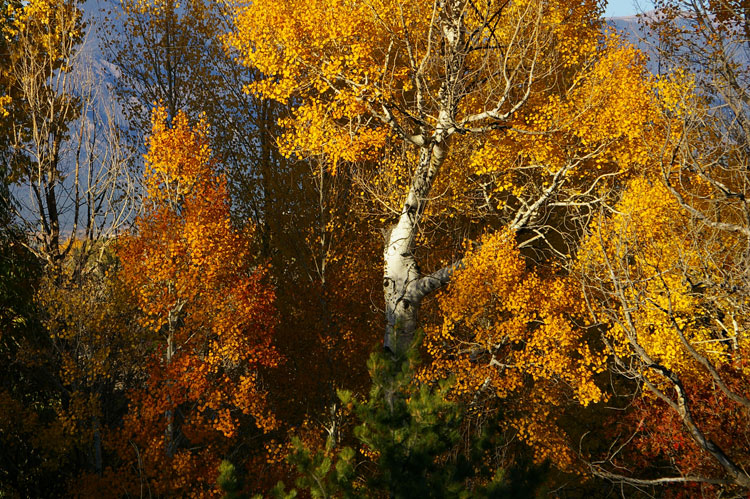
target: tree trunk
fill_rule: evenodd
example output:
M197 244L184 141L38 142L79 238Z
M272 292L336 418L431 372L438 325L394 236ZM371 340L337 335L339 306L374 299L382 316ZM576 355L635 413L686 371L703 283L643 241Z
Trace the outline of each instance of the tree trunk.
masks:
M402 216L398 224L391 230L390 235L387 239L384 254L384 278L383 282L386 308L386 330L384 344L384 348L394 353L400 353L406 350L411 343L416 329L421 298L415 291L413 284L419 279L419 271L417 263L413 255L413 237L408 233L413 229L401 221L406 217Z
M435 178L445 159L448 147L448 140L440 121L431 141L421 147L419 163L397 223L385 235L384 264L384 278L383 282L385 302L386 328L384 343L384 348L397 355L405 352L411 344L418 324L418 314L422 299L447 281L449 272L443 271L445 279L438 279L435 275L422 277L414 253L414 242L418 223L426 207L429 193Z
M169 406L165 412L165 416L167 423L165 430L166 453L168 457L173 458L176 452L177 442L177 430L175 426L175 408ZM179 311L183 307L180 305L170 311L168 318L168 330L166 356L166 366L170 365L175 352L175 335ZM170 404L173 401L169 400Z
M419 136L407 139L419 148L419 162L412 178L412 182L397 223L386 237L384 256L384 287L386 311L386 328L384 348L397 355L403 353L411 344L418 325L418 313L423 298L448 282L456 265L449 266L430 276L422 277L414 253L414 241L419 222L428 202L429 193L448 152L450 136L455 132L455 114L461 95L456 92L465 58L463 14L464 8L462 1L440 4L446 15L440 21L445 53L445 74L439 90L437 119L433 128L422 124ZM422 98L418 96L420 115L424 118L427 114L422 107ZM422 66L414 68L419 74L417 81L423 81Z

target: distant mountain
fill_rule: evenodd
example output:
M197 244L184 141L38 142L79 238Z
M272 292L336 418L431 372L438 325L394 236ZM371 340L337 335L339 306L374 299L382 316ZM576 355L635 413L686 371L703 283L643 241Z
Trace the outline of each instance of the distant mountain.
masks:
M111 24L119 21L105 20L105 13L108 13L108 17L115 18L112 12L119 8L109 0L86 0L81 6L87 26L85 39L82 49L82 55L87 59L94 70L100 83L109 89L119 76L120 72L117 66L109 60L103 52L100 35L100 31L107 22L109 30L116 27Z
M655 36L647 30L639 16L633 15L631 16L626 16L606 18L605 21L607 28L615 31L623 35L627 40L649 56L648 68L652 73L657 74L661 73L664 69L657 52L658 43ZM642 15L646 16L650 16L654 14L653 10Z
M80 96L85 105L82 114L71 126L72 136L61 145L59 156L62 184L56 187L58 198L56 202L60 218L60 230L63 237L67 237L73 232L76 200L73 185L78 157L76 151L76 138L84 130L86 138L81 146L81 156L91 160L92 178L89 180L89 169L83 169L79 172L81 185L87 185L89 181L97 185L108 185L110 164L116 155L108 140L114 140L114 128L127 126L120 106L112 90L119 76L119 70L103 53L99 36L99 29L104 23L104 16L110 0L87 0L80 5L86 25L84 39L72 67L66 90ZM29 181L9 186L20 221L32 233L36 233L40 208L37 200L29 186ZM107 198L101 198L100 209L107 211ZM113 192L120 187L109 187ZM87 213L85 208L78 213ZM102 223L101 216L96 222Z
M658 38L645 27L642 18L655 17L656 11L645 12L642 16L633 16L613 17L605 19L606 25L622 34L633 44L649 56L648 69L655 74L659 74L668 71L668 67L660 57L658 53ZM746 67L750 66L750 46L745 39L744 34L740 33L736 38L735 43L726 42L727 56L736 64ZM689 26L695 22L687 13L681 19L682 24ZM697 63L695 70L706 69L702 66L707 61L703 60ZM685 47L685 59L690 59L689 47ZM700 42L695 45L700 46Z

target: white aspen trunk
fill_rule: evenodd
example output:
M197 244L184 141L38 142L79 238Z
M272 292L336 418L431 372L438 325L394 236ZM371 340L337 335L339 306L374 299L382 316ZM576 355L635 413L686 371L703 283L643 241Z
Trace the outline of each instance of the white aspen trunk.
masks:
M422 298L416 293L413 284L419 280L419 272L416 260L413 255L413 225L403 213L397 224L392 230L386 242L384 253L384 290L386 309L386 329L384 347L394 353L402 352L410 345L417 326L418 313Z
M418 224L426 206L430 189L437 174L444 161L447 150L447 138L443 137L442 128L438 125L438 132L430 142L421 147L419 163L397 223L385 237L384 260L384 287L386 326L384 348L395 354L403 353L412 342L418 323L418 313L423 298L439 286L432 286L427 282L432 277L422 277L414 253L414 242ZM442 117L447 118L447 114L441 113Z
M464 49L463 0L438 1L441 13L440 28L444 42L445 72L439 91L437 119L434 128L423 125L419 136L408 139L420 148L419 161L397 223L386 238L384 253L384 289L386 312L386 327L384 348L398 355L404 352L411 344L418 325L418 315L422 300L427 295L448 282L455 265L441 270L430 276L422 277L414 253L414 242L420 219L426 207L430 190L447 154L450 137L455 130L455 114L461 92L457 92L465 55ZM421 90L418 90L419 113L424 119L427 115L422 108ZM422 66L413 68L419 73L418 80L424 77Z
M171 364L175 351L175 334L177 326L178 316L182 306L180 305L169 312L168 321L168 334L167 338L166 363L167 367ZM167 423L165 430L166 453L168 457L173 458L176 452L176 431L174 418L175 414L174 408L170 407L165 411L165 416Z
M412 178L411 185L397 222L386 236L384 252L384 288L386 323L384 348L397 355L403 353L411 344L418 325L418 314L423 298L448 282L454 270L463 264L459 261L428 276L422 276L414 254L414 244L419 222L428 202L430 190L448 152L450 136L456 131L455 114L460 100L464 94L461 84L466 53L464 20L465 2L461 0L442 0L437 3L442 16L438 22L444 43L444 73L439 93L437 119L433 128L423 123L417 136L404 136L407 140L420 148L419 162ZM417 75L417 99L420 116L427 122L429 113L422 108L424 104L420 90L424 75L422 62L419 67L413 67ZM395 119L384 105L386 120L392 127Z

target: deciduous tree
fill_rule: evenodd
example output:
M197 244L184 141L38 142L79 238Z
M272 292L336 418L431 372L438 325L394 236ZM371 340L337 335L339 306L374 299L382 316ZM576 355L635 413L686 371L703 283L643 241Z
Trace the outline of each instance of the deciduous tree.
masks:
M599 202L616 196L623 181L640 170L649 158L642 137L656 112L642 55L616 38L603 36L595 2L499 1L370 2L312 1L303 12L293 1L261 0L239 11L234 34L227 39L245 64L259 69L263 78L247 86L255 94L295 106L290 116L282 120L281 150L288 156L320 159L332 175L352 177L361 199L351 217L369 212L371 221L384 225L383 280L386 348L398 355L410 344L425 298L452 282L455 272L468 264L464 250L468 239L479 240L485 232L506 233L510 263L487 256L492 265L483 267L479 256L473 262L493 275L503 276L508 264L517 270L504 289L560 285L558 311L549 303L516 305L485 287L479 273L451 296L441 311L427 310L427 342L438 359L431 378L445 376L452 361L462 366L459 385L479 396L487 379L498 379L490 396L504 397L503 362L519 367L518 380L543 391L544 378L552 385L572 380L572 391L554 396L584 404L601 399L589 370L601 371L602 359L587 350L585 328L579 326L582 301L563 290L565 278L543 268L568 259ZM557 345L560 363L542 374L531 357ZM496 340L481 340L476 327L497 327ZM516 324L506 316L528 312L529 322ZM544 412L541 393L528 412ZM486 304L484 317L471 305ZM350 281L358 284L362 275L352 275Z
M215 488L214 472L222 458L237 446L248 444L252 436L272 430L279 424L267 404L259 370L276 366L280 359L272 344L275 322L274 291L265 278L267 272L262 262L254 264L250 253L252 230L233 227L225 177L218 173L208 143L208 126L204 120L191 129L185 114L179 112L170 123L165 108L155 110L146 169L147 208L136 224L137 234L121 240L119 253L122 263L121 277L137 301L142 314L140 324L149 332L145 340L151 352L146 360L148 378L143 386L132 391L129 411L114 442L124 463L119 470L127 476L120 485L137 490L140 482L158 493L206 494Z
M84 249L97 240L112 235L131 215L133 195L118 138L101 89L97 84L91 60L86 58L80 46L86 30L78 2L50 0L17 5L10 3L4 14L11 20L3 26L8 63L3 65L4 94L11 99L4 105L5 117L3 158L10 171L10 180L17 186L9 192L13 200L5 200L31 237L29 248L52 269L60 266L76 241L84 246L78 252L81 267L91 253Z
M287 155L324 157L332 173L358 161L371 165L370 179L380 177L397 187L388 203L393 223L385 232L384 274L386 347L397 352L409 344L423 298L448 283L460 260L438 269L421 269L415 249L434 198L433 187L456 185L486 174L485 203L500 225L516 231L525 230L549 242L551 231L563 232L548 219L553 206L579 207L595 202L608 180L640 159L638 149L628 150L639 124L629 109L607 98L612 84L621 89L618 76L628 74L622 85L639 82L639 63L632 53L602 41L594 2L467 2L463 1L347 3L323 0L309 4L303 13L292 1L256 2L240 11L230 45L240 52L243 63L257 67L265 77L249 86L249 90L284 103L299 102L292 115L283 121L286 131L280 144ZM626 86L629 105L639 107L641 85ZM628 151L616 164L603 151ZM476 182L457 196L476 196ZM375 193L378 183L373 179L365 185ZM404 151L400 156L383 154L389 150Z
M717 487L744 494L750 485L747 470L747 425L735 419L746 417L749 408L746 369L747 263L748 248L747 155L748 137L747 62L738 55L746 44L747 10L742 2L667 2L658 2L659 11L645 20L660 39L661 57L668 72L657 85L661 109L654 122L663 131L650 142L652 170L627 185L619 202L593 225L580 262L593 315L608 328L604 336L614 357L614 371L635 382L636 409L620 428L622 437L636 448L628 453L626 444L597 464L594 471L607 478L641 486L668 485L709 489ZM670 472L652 469L632 474L618 473L609 465L619 460L614 454L625 453L631 459L637 452L665 465Z

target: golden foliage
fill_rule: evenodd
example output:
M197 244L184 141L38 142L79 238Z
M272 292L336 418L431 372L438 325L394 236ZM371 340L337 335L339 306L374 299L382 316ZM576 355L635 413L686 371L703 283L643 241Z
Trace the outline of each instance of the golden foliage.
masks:
M582 253L580 265L588 279L600 278L598 286L591 283L595 298L593 310L610 324L609 335L616 355L626 357L633 354L633 348L642 347L651 358L673 371L689 378L704 376L703 369L695 356L690 352L686 343L718 367L726 363L731 365L743 357L742 352L748 346L743 336L730 341L717 336L717 324L704 320L719 310L731 311L734 323L745 323L747 318L736 313L744 309L731 302L732 296L704 294L700 288L712 281L721 282L721 277L736 264L726 250L741 244L737 235L713 230L695 221L660 180L639 178L631 181L613 217L598 221ZM681 330L686 339L679 338ZM661 383L655 375L654 382Z
M226 37L227 45L238 52L242 64L258 68L266 77L247 86L247 91L285 103L293 98L296 106L291 117L281 121L286 131L280 142L283 153L301 156L324 156L334 172L339 161L377 160L376 154L389 139L390 127L372 117L384 105L408 114L416 104L414 74L419 64L430 66L426 71L432 86L428 91L437 93L443 68L426 59L428 52L435 49L432 45L440 14L438 6L431 1L403 2L387 0L363 3L344 0L314 0L301 9L293 0L264 0L239 8L234 32ZM501 12L491 32L481 12L468 12L463 20L467 33L474 29L487 31L483 36L500 46L513 47L505 60L495 60L483 50L467 53L465 65L467 73L488 74L487 80L461 102L459 113L466 115L482 111L493 98L498 98L495 78L502 74L502 64L512 66L531 53L514 47L523 39L535 36L534 17L541 8L545 35L557 42L549 58L539 61L539 74L544 75L557 63L566 68L579 65L593 57L598 51L597 11L594 2L538 2L514 1L505 6L493 1L482 8L489 12ZM434 125L438 116L429 116L429 125Z
M3 24L2 35L9 42L19 37L24 40L23 44L28 53L15 52L6 55L11 58L24 57L42 59L52 66L64 62L69 59L71 46L76 44L82 35L81 28L82 24L82 14L74 1L64 0L32 0L16 5L8 2L7 11L3 14L11 21Z
M191 129L184 114L179 113L168 127L165 109L157 108L153 115L153 132L148 141L146 181L148 196L146 213L137 221L138 233L120 241L121 278L134 295L141 312L141 325L151 332L147 385L131 394L130 408L117 441L118 452L126 462L141 462L156 490L172 493L178 490L200 495L214 489L214 473L222 455L249 421L263 433L278 427L277 419L266 405L266 393L261 387L257 370L276 366L280 359L271 343L275 326L274 293L265 278L267 270L263 265L251 267L250 243L252 230L237 231L230 220L225 178L217 174L207 141L207 125L203 120Z
M593 378L605 369L605 356L590 346L591 335L587 332L584 303L574 280L552 270L529 270L517 247L514 233L500 232L483 238L479 248L468 250L464 269L458 270L449 290L438 299L443 323L438 327L428 328L425 343L433 361L420 375L423 381L455 376L455 394L465 400L490 395L498 398L509 410L508 424L516 429L520 437L534 448L539 461L549 458L563 468L572 468L574 459L562 433L554 423L563 407L572 403L584 406L605 399Z

